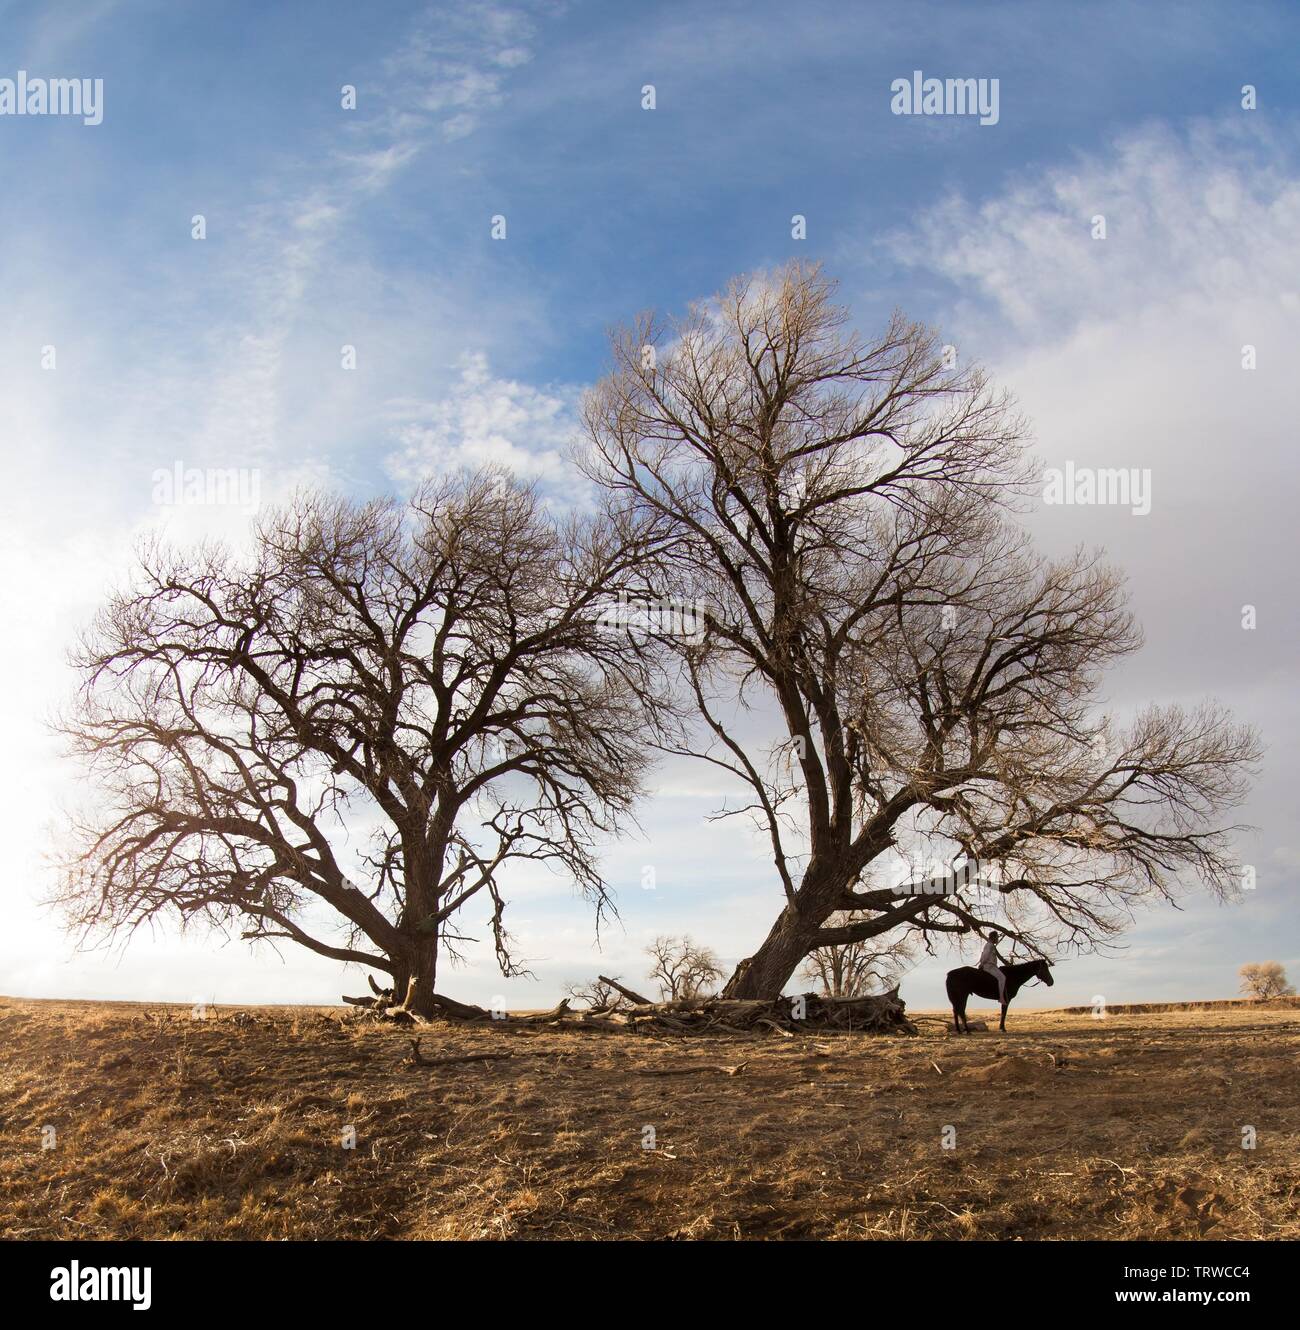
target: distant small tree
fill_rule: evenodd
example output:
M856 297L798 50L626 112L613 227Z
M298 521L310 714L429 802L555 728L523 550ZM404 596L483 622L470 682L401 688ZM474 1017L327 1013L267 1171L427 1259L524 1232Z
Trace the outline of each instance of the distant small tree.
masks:
M700 997L710 988L715 986L725 978L725 973L713 951L696 943L688 936L659 936L645 951L652 961L650 976L658 985L664 1000L692 999Z
M1287 982L1284 968L1277 960L1259 963L1249 963L1240 967L1241 991L1249 997L1260 1000L1293 995L1296 989Z
M586 983L570 983L565 986L565 992L567 996L593 1010L609 1010L619 1005L624 1000L608 981L598 978Z
M886 946L885 939L862 940L820 947L810 953L799 972L800 978L817 986L819 993L831 997L862 997L876 989L887 990L898 983L905 968L914 955L913 940L905 936ZM855 921L853 912L844 911L830 917L825 926L829 929L851 926Z

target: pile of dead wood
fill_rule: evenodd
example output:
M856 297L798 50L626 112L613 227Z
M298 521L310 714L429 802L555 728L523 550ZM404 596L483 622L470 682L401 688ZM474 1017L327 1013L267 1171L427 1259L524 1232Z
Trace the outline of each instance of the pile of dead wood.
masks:
M437 1014L443 1018L464 1021L507 1021L516 1024L546 1024L556 1021L569 1014L569 1000L564 1000L550 1012L515 1016L502 1011L494 1011L434 994L432 1002ZM381 1019L406 1024L427 1024L427 1017L409 1010L397 1000L391 988L381 988L368 976L373 996L343 996L341 1001L356 1008L362 1013Z
M427 1018L409 1010L396 997L392 988L379 988L372 976L366 976L373 996L342 996L342 1001L363 1013L382 1019L403 1023L425 1023ZM445 1017L465 1020L490 1019L499 1014L471 1004L466 1004L435 994L432 1000L438 1012ZM567 1000L555 1010L567 1009Z
M588 1010L575 1014L574 1023L600 1028L687 1034L712 1032L743 1033L770 1031L785 1035L810 1031L910 1032L913 1028L905 1016L905 1006L896 988L884 994L850 998L831 998L812 993L769 1000L733 999L713 997L654 1002L601 975L600 979L624 1000L605 1010Z
M433 1000L440 1014L448 1019L471 1022L479 1021L567 1029L686 1035L711 1032L736 1034L774 1032L788 1037L796 1032L823 1031L915 1033L896 988L884 994L851 998L834 998L811 994L767 1000L730 999L711 997L655 1002L602 975L600 980L618 995L617 1003L601 1008L574 1010L567 999L549 1012L513 1015L437 997ZM382 1019L421 1024L422 1019L394 1004L391 990L380 989L370 980L374 997L343 998L347 1002Z

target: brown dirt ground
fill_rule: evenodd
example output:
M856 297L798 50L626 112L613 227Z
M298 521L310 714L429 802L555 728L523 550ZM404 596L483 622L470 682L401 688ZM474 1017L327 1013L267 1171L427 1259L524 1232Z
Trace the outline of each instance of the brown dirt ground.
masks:
M439 1067L404 1066L408 1034L328 1008L218 1009L194 1020L188 1008L0 999L0 1236L8 1238L1099 1238L1295 1238L1300 1236L1300 1010L1242 1004L1195 1010L1092 1015L1012 1010L1012 1032L953 1037L940 1017L920 1017L920 1036L658 1037L433 1025L421 1033L425 1057L496 1053L498 1058ZM1255 1149L1241 1148L1244 1127L1256 1129ZM52 1150L41 1148L44 1127L56 1129Z

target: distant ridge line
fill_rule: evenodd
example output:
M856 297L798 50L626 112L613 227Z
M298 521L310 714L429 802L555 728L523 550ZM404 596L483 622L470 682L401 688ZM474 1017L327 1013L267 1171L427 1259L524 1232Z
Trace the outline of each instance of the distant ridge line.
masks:
M1264 1010L1273 1009L1300 1009L1300 995L1262 1000L1245 998L1199 1001L1139 1003L1133 1004L1105 1004L1106 1014L1133 1014L1199 1010L1226 1009L1246 1007ZM1052 1009L1067 1014L1090 1014L1095 1010L1092 1005Z

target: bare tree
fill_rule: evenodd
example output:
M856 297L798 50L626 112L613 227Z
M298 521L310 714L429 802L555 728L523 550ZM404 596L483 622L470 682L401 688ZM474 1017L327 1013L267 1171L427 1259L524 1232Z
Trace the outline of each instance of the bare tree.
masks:
M658 985L664 1000L692 1000L703 996L725 978L725 973L712 951L695 943L690 937L659 936L645 951L652 961L650 976Z
M581 1003L593 1011L611 1010L623 1003L624 999L608 980L599 977L586 983L570 983L565 986L565 994L570 998Z
M859 997L896 987L915 954L915 945L912 937L905 935L858 941L819 947L810 952L799 972L801 978L816 985L823 995L831 997ZM853 914L839 911L825 922L828 928L849 927L855 922Z
M1287 982L1284 968L1277 960L1260 963L1247 963L1240 968L1241 991L1255 1000L1265 1000L1294 994L1294 987Z
M670 524L676 539L643 569L648 594L702 602L701 638L670 638L704 738L679 748L726 770L747 792L717 816L751 815L770 841L782 907L765 941L730 977L727 996L774 998L810 951L913 930L964 932L990 918L1034 948L1094 946L1123 927L1136 900L1173 895L1176 879L1192 874L1221 895L1235 889L1231 832L1214 821L1243 797L1259 741L1216 706L1149 708L1122 728L1097 708L1102 673L1139 644L1119 575L1085 551L1051 562L1037 555L1011 521L1033 478L1024 450L1025 425L976 368L957 368L931 332L896 315L875 340L854 333L820 271L795 264L768 278L742 279L677 323L646 316L613 338L614 369L587 399L585 468L621 508ZM978 864L979 882L936 894L903 888L854 889L865 869L893 853L935 865ZM749 711L781 736L770 745L741 731L735 719Z
M644 554L643 532L599 518L557 520L534 491L489 472L424 486L407 505L305 496L260 521L246 559L211 545L184 554L155 544L143 549L136 579L102 609L74 659L84 681L65 729L104 793L103 805L76 826L58 897L73 927L121 934L163 915L241 929L243 938L292 941L325 956L386 971L407 1010L427 1015L441 1000L433 992L439 953L461 940L454 919L470 900L485 899L502 973L518 973L504 925L503 870L518 859L542 862L572 879L600 913L610 904L597 867L597 848L631 813L656 716L647 659L627 635L601 630L598 611ZM347 843L365 845L370 851L349 861Z

